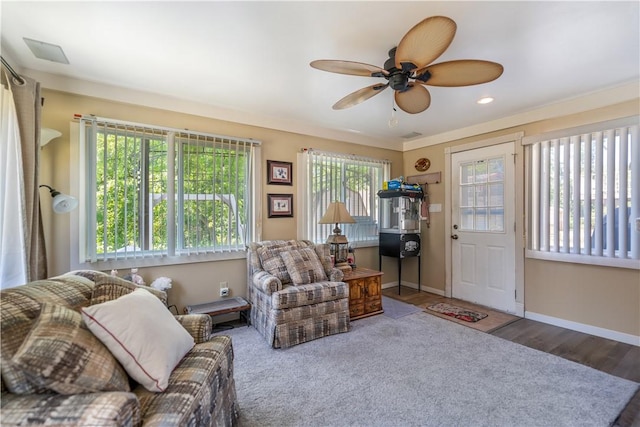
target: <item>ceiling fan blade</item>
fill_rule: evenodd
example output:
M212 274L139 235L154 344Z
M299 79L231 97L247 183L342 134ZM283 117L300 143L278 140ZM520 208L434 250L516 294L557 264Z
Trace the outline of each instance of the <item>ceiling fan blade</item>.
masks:
M409 88L405 91L395 91L395 102L402 110L410 114L416 114L425 110L430 106L431 98L430 94L424 86L418 84L408 83Z
M344 109L354 106L380 93L386 89L390 85L386 84L376 84L360 89L346 96L334 104L332 108L335 110Z
M432 65L420 70L415 73L416 82L432 86L453 87L466 86L486 83L494 80L501 76L504 69L502 65L494 62L479 60L455 60ZM425 82L421 81L421 76L428 78Z
M311 67L321 70L331 72L350 75L365 76L376 76L380 72L382 76L390 74L382 68L372 65L353 61L333 60L315 60L310 63Z
M449 18L442 16L434 16L425 19L417 24L407 32L398 45L395 54L395 60L396 68L405 71L423 68L432 62L442 54L448 47L454 38L457 26L455 22Z

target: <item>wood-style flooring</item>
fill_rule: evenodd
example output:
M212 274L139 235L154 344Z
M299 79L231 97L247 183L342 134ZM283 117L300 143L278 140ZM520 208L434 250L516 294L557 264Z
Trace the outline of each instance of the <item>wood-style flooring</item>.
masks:
M640 383L640 347L590 335L527 319L522 318L518 320L505 322L505 324L491 329L487 332L495 336L564 358L619 377ZM436 302L448 302L455 306L459 301L406 287L402 288L399 296L397 287L383 289L383 295L400 300L423 308ZM640 427L640 391L638 391L620 414L614 426L619 427ZM474 306L479 311L487 311L486 307ZM473 304L466 303L465 307L474 308Z

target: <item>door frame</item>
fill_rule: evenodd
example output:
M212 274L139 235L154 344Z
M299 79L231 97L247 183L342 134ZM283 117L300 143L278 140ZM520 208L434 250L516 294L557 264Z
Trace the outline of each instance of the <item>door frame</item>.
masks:
M515 300L516 316L524 317L524 304L525 298L524 281L524 257L526 241L526 235L524 221L525 214L524 209L524 151L522 143L524 132L518 132L497 137L445 148L445 220L445 297L452 297L452 264L453 260L451 239L452 215L452 173L456 172L452 164L452 154L505 143L513 142L515 151L515 192L516 196L515 207L515 219L516 231L514 236L516 252L515 257L515 287L516 291Z

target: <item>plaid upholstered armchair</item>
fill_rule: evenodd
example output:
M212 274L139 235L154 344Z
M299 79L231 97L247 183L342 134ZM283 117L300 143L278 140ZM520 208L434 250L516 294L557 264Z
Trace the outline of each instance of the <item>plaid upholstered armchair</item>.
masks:
M251 322L273 348L288 347L326 336L349 331L350 326L349 319L348 286L342 281L343 273L332 266L328 245L324 244L315 245L308 240L271 240L251 244L248 253L248 298L252 304Z

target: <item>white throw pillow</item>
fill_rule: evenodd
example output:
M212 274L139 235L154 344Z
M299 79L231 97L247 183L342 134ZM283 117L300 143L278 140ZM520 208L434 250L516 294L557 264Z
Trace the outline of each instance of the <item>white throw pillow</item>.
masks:
M138 289L133 292L108 302L82 308L83 319L90 330L111 352L122 365L128 374L146 389L153 392L162 392L167 388L170 374L185 355L195 344L191 335L183 328L159 299L144 289Z

